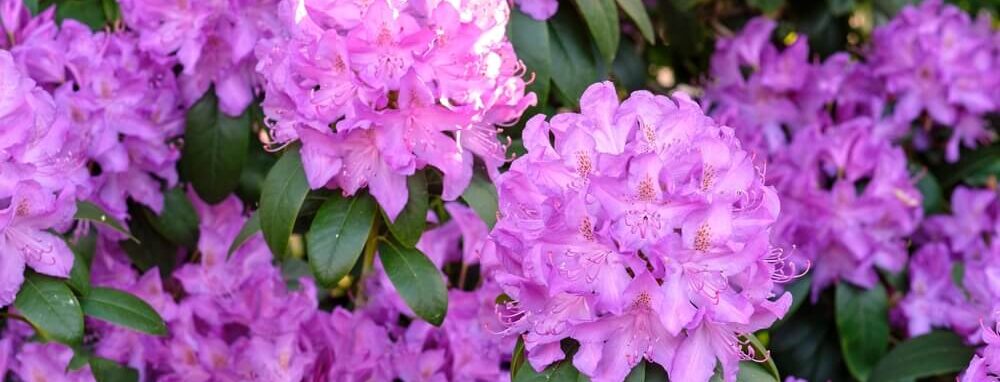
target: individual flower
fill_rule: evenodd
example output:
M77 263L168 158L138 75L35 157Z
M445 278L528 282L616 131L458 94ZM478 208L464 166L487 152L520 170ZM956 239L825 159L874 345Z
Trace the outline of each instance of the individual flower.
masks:
M88 368L75 371L68 371L68 366L73 355L72 349L62 344L54 343L26 343L16 352L11 369L14 375L21 380L28 381L75 382L91 382L95 380Z
M494 278L511 300L500 311L510 333L522 333L528 359L537 371L565 357L559 342L571 338L581 343L572 363L593 381L620 381L643 359L663 365L672 380L707 381L721 363L725 381L735 381L739 361L755 357L745 352L744 336L769 325L784 314L792 299L788 293L777 296L774 283L792 278L781 253L769 245L770 228L779 214L778 198L728 127L718 125L682 92L669 97L639 91L620 103L612 83L593 84L580 99L582 113L560 113L547 122L540 115L529 120L522 135L527 153L513 162L509 171L498 177L499 219L481 256L489 278Z
M443 173L443 198L450 201L458 197L470 182L474 158L480 158L493 170L505 161L505 147L498 139L495 125L514 122L526 108L536 102L533 94L524 95L523 69L505 35L509 12L506 1L406 3L382 0L358 4L352 1L284 0L278 5L283 28L274 38L263 40L257 45L258 71L266 80L264 106L274 140L280 143L301 140L303 164L311 188L340 188L347 196L366 186L393 220L407 202L406 176L429 165Z
M974 147L981 142L988 142L996 139L995 133L990 131L984 118L985 114L996 112L1000 107L1000 73L995 69L1000 62L1000 39L989 15L984 12L974 20L956 6L942 4L941 0L928 0L919 5L907 6L891 21L873 31L872 43L866 53L871 72L881 82L893 103L891 118L907 131L913 121L918 124L917 134L923 134L932 124L952 129L946 148L946 156L949 161L958 160L959 146ZM928 118L921 120L923 114Z
M782 213L775 225L775 239L783 248L792 248L813 264L812 292L814 300L823 288L839 280L845 280L865 288L873 286L878 280L876 269L901 271L907 259L907 244L922 218L922 198L907 170L904 152L885 140L875 139L870 134L873 122L866 118L859 118L837 125L800 131L787 148L775 156L768 166L768 179L774 182L782 201Z
M193 105L212 85L219 96L221 111L233 116L238 115L254 100L254 90L259 84L253 69L256 63L253 50L258 40L270 37L279 24L275 16L276 0L171 1L157 0L121 0L120 5L123 19L130 29L138 34L138 49L161 56L173 55L183 68L179 78L181 93L185 106Z

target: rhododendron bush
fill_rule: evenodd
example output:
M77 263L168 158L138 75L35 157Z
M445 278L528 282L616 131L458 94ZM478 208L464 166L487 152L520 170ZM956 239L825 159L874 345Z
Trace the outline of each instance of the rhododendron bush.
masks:
M853 381L1000 381L1000 26L992 1L474 0L0 0L0 264L0 381Z

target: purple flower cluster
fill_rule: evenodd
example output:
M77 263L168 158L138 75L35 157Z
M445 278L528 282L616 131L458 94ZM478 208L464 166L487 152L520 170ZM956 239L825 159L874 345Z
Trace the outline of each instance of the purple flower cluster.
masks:
M1000 283L996 276L1000 270L1000 200L996 190L958 188L952 193L952 214L929 217L923 226L922 244L909 264L910 291L900 304L899 311L906 320L909 334L913 336L923 334L936 327L952 329L974 343L982 342L990 330L981 330L980 320L988 320L994 324L993 313L1000 311Z
M69 228L76 200L88 200L96 203L117 219L127 217L126 199L132 199L159 212L163 205L161 190L163 183L169 186L178 182L175 167L180 152L168 142L181 133L181 109L177 99L178 90L169 61L137 51L135 37L127 32L92 32L82 24L68 19L57 26L53 7L33 18L20 0L3 0L2 28L8 38L0 44L0 72L2 79L0 116L5 144L0 144L0 196L3 206L2 245L10 255L0 256L0 307L9 304L20 287L25 263L40 273L66 278L74 259L63 241L50 232Z
M876 268L899 272L904 267L908 257L907 244L910 236L917 228L922 216L922 197L907 171L906 158L902 150L888 142L871 137L872 123L869 118L857 118L838 125L806 128L798 132L786 148L772 156L767 175L777 189L782 201L782 212L774 228L775 242L784 248L792 248L813 266L812 296L814 300L823 288L841 279L866 288L874 286L879 281Z
M540 115L529 120L523 134L527 154L511 163L511 170L498 177L499 217L483 256L488 271L511 299L501 313L510 333L522 333L529 362L538 370L565 357L559 342L572 338L581 344L572 364L594 381L621 381L643 358L664 366L672 380L707 381L720 362L726 382L735 380L738 361L756 357L746 349L743 337L768 326L787 311L792 298L787 292L777 297L774 284L791 278L782 253L770 247L769 234L779 212L778 198L728 127L717 125L687 95L657 96L641 90L620 103L612 84L606 82L590 86L580 101L582 114L562 113L547 122Z
M775 241L783 248L793 248L814 266L813 297L834 281L843 279L864 287L871 287L878 279L875 267L898 272L905 265L907 258L907 241L922 219L921 196L909 174L904 151L891 143L897 124L880 117L888 102L867 65L851 61L846 53L833 54L823 62L810 62L808 43L800 37L781 51L769 41L776 23L759 18L753 20L736 36L719 41L711 62L712 80L706 92L705 102L711 114L734 127L737 136L754 151L763 154L768 170L768 181L774 184L782 200L782 213L775 227Z
M927 128L917 130L918 138L926 139L927 129L934 125L952 129L946 151L947 158L951 161L958 159L960 143L968 147L975 147L978 142L990 142L998 137L986 127L985 114L1000 110L1000 73L996 70L1000 62L1000 33L993 27L991 18L985 11L974 21L967 13L952 5L943 5L940 0L929 0L918 6L907 7L889 23L875 30L866 57L868 69L883 88L887 101L892 103L891 120L896 123L900 134L908 133L911 123L917 122Z
M277 142L302 141L303 163L311 188L339 188L349 196L366 185L390 217L395 218L407 201L405 177L428 165L444 173L444 200L452 200L460 195L470 182L474 155L494 169L505 161L505 147L498 139L495 125L515 121L526 107L535 104L535 94L524 95L523 69L505 35L510 10L504 0L461 2L399 2L383 0L361 3L351 1L287 0L279 4L282 31L257 45L258 71L266 80L263 106Z
M254 100L254 89L260 86L254 69L256 59L253 53L255 45L259 40L270 37L280 26L275 14L276 0L222 0L218 1L158 0L119 0L123 19L130 29L137 33L137 41L133 45L144 51L171 58L184 67L179 77L179 84L184 104L189 106L196 102L213 84L219 96L221 110L230 115L239 115Z

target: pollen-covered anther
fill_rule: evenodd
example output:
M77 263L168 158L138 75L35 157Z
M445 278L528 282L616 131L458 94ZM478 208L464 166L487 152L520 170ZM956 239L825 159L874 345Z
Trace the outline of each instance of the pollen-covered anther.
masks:
M701 185L701 191L708 191L712 186L715 182L716 178L716 171L714 167L710 165L705 165L703 171L703 175Z
M657 195L657 191L652 178L647 176L639 183L637 191L637 200L645 202L651 202L655 200Z
M595 236L592 223L588 217L584 217L581 222L579 229L581 234L586 240L591 241L595 241Z
M701 252L707 252L711 245L711 228L706 224L702 224L698 229L695 236L694 243L694 249Z
M576 153L577 159L577 163L576 170L579 176L583 178L587 178L593 170L593 164L592 160L586 152L580 151Z

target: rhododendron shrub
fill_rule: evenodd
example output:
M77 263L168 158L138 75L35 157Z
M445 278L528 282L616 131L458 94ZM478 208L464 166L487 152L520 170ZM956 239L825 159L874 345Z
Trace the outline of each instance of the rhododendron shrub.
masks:
M921 380L999 381L1000 144L997 140L1000 111L1000 31L996 4L983 0L896 2L793 1L491 0L0 0L0 308L0 381L404 381L876 381Z

